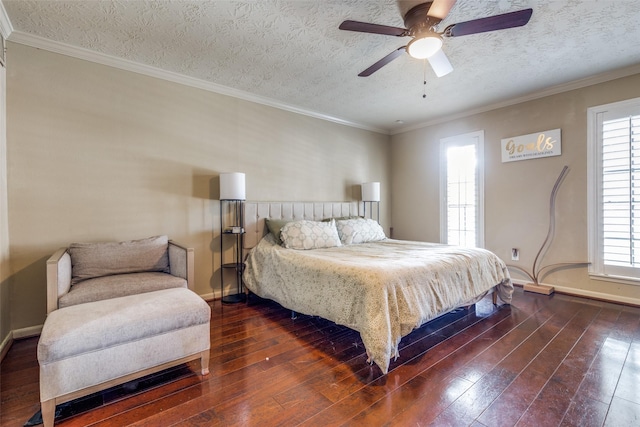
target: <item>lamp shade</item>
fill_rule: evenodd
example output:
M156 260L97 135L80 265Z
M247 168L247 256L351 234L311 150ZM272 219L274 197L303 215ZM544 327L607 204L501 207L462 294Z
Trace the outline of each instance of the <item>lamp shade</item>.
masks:
M361 187L362 187L362 201L373 202L380 202L380 182L370 182L368 183L363 183Z
M245 174L236 172L234 173L224 173L220 174L220 200L246 200L245 185Z

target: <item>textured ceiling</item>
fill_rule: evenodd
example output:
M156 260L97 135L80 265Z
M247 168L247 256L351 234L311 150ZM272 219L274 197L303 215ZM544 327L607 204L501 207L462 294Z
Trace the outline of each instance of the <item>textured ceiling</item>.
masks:
M343 31L337 29L342 20L349 19L403 27L401 11L417 1L400 4L394 0L353 0L137 1L114 0L86 1L2 0L14 32L8 40L35 36L210 82L297 109L342 120L363 127L392 133L451 115L525 96L550 87L640 63L640 9L638 0L458 0L440 28L452 23L533 7L532 19L525 27L447 39L443 48L454 68L452 74L439 78L423 62L404 55L367 78L357 77L358 73L392 51L406 44L411 39Z

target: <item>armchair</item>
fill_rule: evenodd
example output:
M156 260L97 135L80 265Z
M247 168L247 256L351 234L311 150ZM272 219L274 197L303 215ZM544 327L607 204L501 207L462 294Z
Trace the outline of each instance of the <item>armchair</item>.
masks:
M194 291L194 250L169 240L165 235L151 238L126 242L108 243L76 243L67 248L58 249L47 261L47 314L65 306L174 287L186 287ZM76 262L82 264L82 272L73 276L71 252L75 254ZM158 262L157 258L162 258L162 251L166 251L166 258L168 262L168 274L161 274L167 269L162 261ZM126 261L125 266L117 264L122 260ZM87 276L87 271L94 276ZM141 256L140 251L147 252ZM78 279L82 273L83 280Z
M40 395L44 427L54 426L55 405L92 393L192 360L200 359L200 374L208 374L210 339L210 306L193 291L194 267L194 250L172 242L164 235L152 238L118 243L79 243L56 251L47 262L47 316L38 345L38 359L40 366Z

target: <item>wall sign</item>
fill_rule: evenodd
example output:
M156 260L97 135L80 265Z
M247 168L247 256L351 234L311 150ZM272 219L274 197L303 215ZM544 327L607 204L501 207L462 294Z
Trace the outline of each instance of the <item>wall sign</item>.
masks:
M526 135L503 139L501 140L502 152L502 162L509 162L561 155L561 129L550 130Z

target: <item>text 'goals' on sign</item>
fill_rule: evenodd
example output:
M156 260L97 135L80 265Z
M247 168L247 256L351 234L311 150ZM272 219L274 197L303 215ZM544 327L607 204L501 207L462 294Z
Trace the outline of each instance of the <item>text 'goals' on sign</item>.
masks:
M516 137L506 138L501 140L502 154L502 162L509 162L561 155L561 129L555 129Z

